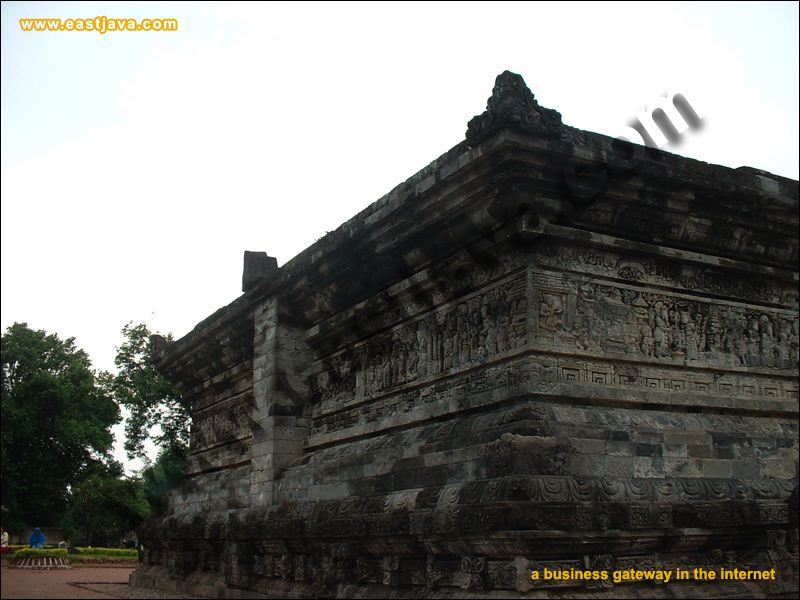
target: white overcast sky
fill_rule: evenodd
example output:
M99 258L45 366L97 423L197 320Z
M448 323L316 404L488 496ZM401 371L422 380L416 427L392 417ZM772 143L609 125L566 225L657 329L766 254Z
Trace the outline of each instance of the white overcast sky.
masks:
M124 323L145 320L153 330L183 336L199 321L240 294L243 250L265 250L282 264L462 140L468 119L484 110L495 76L507 68L522 75L542 105L558 110L569 125L614 136L642 108L668 90L679 91L705 113L705 127L686 134L673 152L734 168L746 165L798 179L798 3L708 3L410 3L2 2L1 328L18 321L76 340L98 368L110 369ZM147 33L22 33L17 19L28 17L171 17L179 20L179 32Z

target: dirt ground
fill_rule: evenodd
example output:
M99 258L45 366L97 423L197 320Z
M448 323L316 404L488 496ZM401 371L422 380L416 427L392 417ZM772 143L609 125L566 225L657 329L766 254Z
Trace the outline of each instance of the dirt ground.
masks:
M0 573L0 598L85 599L120 598L147 598L162 599L183 597L152 590L129 588L128 579L134 567L120 567L76 566L68 570L60 569L44 570L40 571L10 568L4 561Z

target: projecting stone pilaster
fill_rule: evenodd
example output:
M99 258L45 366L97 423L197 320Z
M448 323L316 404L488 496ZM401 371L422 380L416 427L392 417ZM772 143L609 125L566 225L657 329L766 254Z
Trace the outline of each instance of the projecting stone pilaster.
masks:
M280 310L278 298L272 297L257 305L254 312L253 393L254 402L252 418L251 470L250 481L253 506L267 506L274 502L274 481L284 469L298 462L302 455L304 442L309 432L309 420L302 416L301 409L308 396L308 387L304 379L312 354L303 340L304 330L291 324L289 312Z

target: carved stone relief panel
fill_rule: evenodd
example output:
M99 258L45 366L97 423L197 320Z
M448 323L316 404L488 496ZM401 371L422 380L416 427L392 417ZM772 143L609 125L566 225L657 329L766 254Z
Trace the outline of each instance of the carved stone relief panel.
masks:
M315 386L323 411L349 399L357 401L382 394L405 385L439 377L490 361L493 357L505 354L526 344L527 299L525 277L517 275L422 315L412 321L370 338L364 342L328 358L324 363L324 369L316 377Z
M382 423L389 423L394 417L429 408L443 410L457 398L466 409L471 402L480 403L491 402L491 397L481 400L481 393L504 389L520 392L555 395L568 388L570 394L580 394L580 386L585 386L588 394L600 385L613 389L639 390L636 401L647 401L649 394L673 394L685 404L717 406L720 402L734 403L734 399L772 398L784 401L795 401L799 398L797 380L790 375L769 375L753 373L713 373L701 370L691 371L680 365L637 365L608 359L556 356L533 353L496 364L491 363L463 374L457 374L404 391L400 390L359 405L323 413L313 419L312 435L331 433L359 426L364 431L379 430ZM737 405L745 406L737 399Z
M702 366L735 367L751 367L796 370L798 362L798 327L800 323L795 312L764 309L732 304L715 304L670 294L656 293L626 286L598 283L581 278L545 273L534 273L534 281L537 321L535 341L558 350L595 352L613 356L625 355L645 359L656 359Z
M626 256L610 250L580 246L552 241L542 244L536 260L540 264L549 268L564 269L581 273L669 287L763 303L781 304L794 309L798 306L798 289L796 283L782 282L762 276L741 274L710 265L700 265L656 257Z
M193 453L223 443L234 441L251 435L250 417L251 409L251 402L247 396L228 402L223 402L205 410L195 411L190 436L190 442Z
M613 230L617 233L633 233L642 238L658 239L662 243L673 243L695 247L705 247L740 256L785 263L797 262L798 257L798 242L784 234L769 235L766 231L758 231L748 226L722 226L712 220L691 216L654 207L641 207L619 203L598 203L582 215L582 224Z

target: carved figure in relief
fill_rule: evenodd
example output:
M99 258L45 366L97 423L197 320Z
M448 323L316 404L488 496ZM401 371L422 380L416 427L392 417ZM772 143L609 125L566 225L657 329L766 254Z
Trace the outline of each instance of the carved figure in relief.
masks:
M669 356L670 337L668 324L669 318L667 307L660 301L655 304L654 321L654 337L655 353L657 357Z
M469 323L467 327L468 331L469 341L468 345L469 349L468 355L469 359L476 357L479 352L482 330L482 323L480 311L476 309L471 311L469 314Z
M471 358L471 323L467 305L463 303L458 305L458 323L456 349L456 355L454 359L454 368L463 365L469 365Z
M509 312L501 307L497 321L497 342L498 352L507 352L510 348L510 338L511 320Z
M562 322L562 315L564 310L561 296L551 293L542 293L539 311L539 322L541 328L551 332L557 331L561 328Z
M390 354L386 352L383 357L382 371L383 375L381 390L390 387L391 383L391 362L389 358Z
M405 345L402 341L395 341L393 348L393 355L396 359L392 361L393 369L393 377L392 381L396 384L404 383L406 378L407 360L407 355Z
M481 305L481 334L482 344L485 349L487 358L494 355L498 352L498 340L496 320L492 318L490 312L491 310L488 304Z
M241 433L246 432L249 428L249 412L247 407L241 404L238 404L234 412L235 424L236 430Z
M450 369L454 366L453 361L455 354L457 335L457 319L455 314L448 314L445 329L443 335L443 342L441 362L440 372L444 372Z
M418 375L424 377L428 372L428 362L432 355L431 341L427 321L421 321L416 331L418 352L415 356L415 369Z
M757 359L759 355L760 335L759 321L754 315L749 318L746 334L747 357L748 361L746 364L752 365L757 364Z
M773 366L773 327L768 315L761 315L759 325L759 329L760 333L759 338L759 349L763 367L764 366Z
M789 345L790 335L791 332L789 323L786 321L779 322L779 331L777 335L776 356L780 367L787 367L789 363L789 355L790 349Z
M683 330L681 326L681 320L680 313L676 310L671 310L668 312L669 316L670 336L671 338L670 349L673 354L682 353L685 343L685 338Z
M407 381L411 381L417 378L419 374L420 353L410 350L407 357L406 378Z
M640 350L643 355L650 357L654 355L655 342L654 341L653 330L648 321L642 322L642 340L640 346Z
M685 356L687 360L697 360L699 357L699 349L701 345L699 331L702 326L702 315L698 313L693 320L689 310L681 312L681 320L684 340L685 342Z
M717 315L710 315L707 321L705 347L707 351L715 353L721 350L722 329L720 320Z

